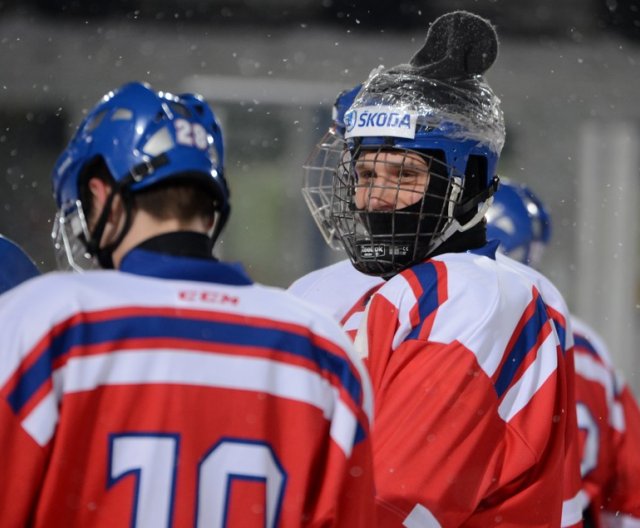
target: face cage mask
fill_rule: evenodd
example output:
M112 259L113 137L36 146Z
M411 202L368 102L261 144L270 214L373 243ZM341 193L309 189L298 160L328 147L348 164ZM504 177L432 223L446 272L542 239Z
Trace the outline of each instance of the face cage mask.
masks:
M341 163L345 146L344 140L335 130L330 129L316 145L303 166L304 176L302 192L305 202L312 216L326 243L334 250L343 250L342 245L336 235L335 229L331 222L331 202L333 191L333 181L337 170L344 166Z
M385 277L390 277L410 266L424 260L455 232L467 229L470 225L460 226L453 213L462 200L462 185L464 178L438 158L434 151L432 156L424 152L384 146L376 150L358 149L352 154L346 149L334 175L331 208L331 222L354 266L363 273ZM357 173L363 171L355 161L364 154L375 163L374 173L387 170L397 176L395 178L371 177L364 178ZM416 177L415 162L416 158L425 161L422 177ZM370 203L373 197L384 193L384 205L376 207L376 202ZM356 200L371 204L370 211ZM394 154L394 161L388 161L388 154Z
M56 214L51 235L53 241L57 266L59 270L80 272L94 269L100 269L96 259L87 252L86 241L91 238L81 203L78 199L72 207L60 209Z

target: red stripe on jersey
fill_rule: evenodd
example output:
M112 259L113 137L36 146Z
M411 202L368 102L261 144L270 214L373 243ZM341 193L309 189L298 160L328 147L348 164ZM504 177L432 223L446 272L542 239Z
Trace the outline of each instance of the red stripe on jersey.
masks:
M22 361L0 391L0 395L6 398L16 386L23 373L31 367L49 347L54 339L76 325L84 323L103 322L131 317L157 316L174 317L178 319L189 319L209 321L235 323L241 325L280 330L306 337L313 344L341 358L348 358L347 354L337 345L323 337L313 334L309 334L309 328L293 323L288 323L261 317L231 314L223 312L177 308L132 307L78 313L57 324L27 353ZM357 372L351 364L352 373Z
M264 327L277 330L283 328L289 333L298 335L317 347L343 359L349 357L339 346L324 338L315 334L311 334L308 328L289 323L283 323L266 319L232 315L216 312L203 312L198 310L177 310L169 308L129 308L77 314L55 326L50 334L40 340L17 369L0 393L4 398L8 398L23 376L38 358L49 349L53 340L57 337L72 329L75 324L85 324L90 321L105 322L117 320L125 315L131 317L150 315L155 316L159 314L173 316L179 311L181 321L186 313L197 319L207 321L233 321L245 326ZM353 411L361 424L367 423L368 419L360 407L362 401L354 402L353 397L342 384L342 380L329 370L319 368L311 359L298 357L294 354L284 351L259 349L259 347L225 345L213 343L209 346L201 342L171 338L148 339L137 338L103 343L91 346L74 347L63 356L56 359L55 364L50 366L52 370L64 366L70 357L106 353L118 348L134 350L140 348L156 347L216 351L220 352L224 349L229 352L257 357L263 357L304 367L322 376L337 389L343 402ZM49 376L19 409L19 417L26 417L52 390L52 382ZM353 378L361 382L359 374L350 360L346 362ZM360 390L361 401L364 393Z
M508 389L518 382L522 376L536 359L538 351L542 344L553 331L553 330L549 319L544 324L539 333L536 342L527 352L519 367L516 371L510 383L500 399L501 400L505 397L508 392Z
M496 384L504 366L509 357L510 352L514 347L520 336L523 329L527 323L536 312L536 305L539 294L537 289L533 288L532 287L533 295L532 299L525 309L513 332L511 337L506 347L500 362L492 377L493 384Z
M125 339L92 345L83 345L72 347L67 354L58 357L53 366L54 370L64 367L72 358L102 355L115 351L155 350L168 349L172 351L198 352L239 356L266 359L294 366L301 367L313 372L317 372L331 384L340 393L340 398L357 417L362 424L369 420L362 412L361 405L363 401L355 402L349 392L345 390L339 377L326 370L319 371L317 363L307 358L276 349L269 349L262 347L252 347L245 345L235 345L226 343L206 342L194 340L170 338L138 338L136 339ZM49 379L46 391L40 390L33 396L25 407L31 410L47 395L52 386ZM30 413L25 410L19 414L24 417ZM357 379L361 380L358 374Z
M563 328L567 329L567 323L566 319L561 312L546 304L548 314L554 322L556 322ZM562 343L563 348L566 343Z

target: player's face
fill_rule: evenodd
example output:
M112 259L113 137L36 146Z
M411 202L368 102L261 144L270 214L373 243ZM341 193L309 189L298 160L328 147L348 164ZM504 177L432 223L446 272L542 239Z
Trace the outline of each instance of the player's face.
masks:
M415 153L386 151L366 152L361 153L355 164L355 170L357 177L357 182L355 192L355 204L358 209L370 211L389 211L406 207L414 204L422 199L427 188L429 177L428 165L424 158Z

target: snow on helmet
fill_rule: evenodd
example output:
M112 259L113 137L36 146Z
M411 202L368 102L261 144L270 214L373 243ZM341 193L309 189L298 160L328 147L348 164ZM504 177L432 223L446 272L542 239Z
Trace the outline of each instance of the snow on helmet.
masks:
M344 117L346 147L335 173L330 215L332 225L356 268L372 275L389 276L428 257L446 240L456 232L469 229L481 221L497 184L497 166L505 135L504 122L499 100L481 75L493 64L497 54L497 37L493 27L486 19L458 10L438 18L429 29L425 43L408 64L374 70L357 95ZM407 157L420 156L428 168L428 177L417 201L409 206L396 205L383 211L362 209L353 200L363 184L356 168L359 159L372 154L383 164L384 153L402 154ZM370 190L375 187L369 179Z

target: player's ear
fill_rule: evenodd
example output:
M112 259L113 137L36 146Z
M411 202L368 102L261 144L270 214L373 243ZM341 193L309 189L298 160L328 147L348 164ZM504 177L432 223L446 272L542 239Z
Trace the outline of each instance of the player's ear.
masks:
M100 177L90 177L87 183L91 204L90 209L93 213L88 220L90 228L92 228L95 222L102 212L107 203L113 187L111 183ZM115 210L122 206L121 205L120 200L116 196L111 204L111 211L109 215L109 220L111 220Z
M88 187L91 198L92 205L92 209L96 211L101 211L108 198L111 190L111 186L101 178L97 177L91 177L88 181Z

